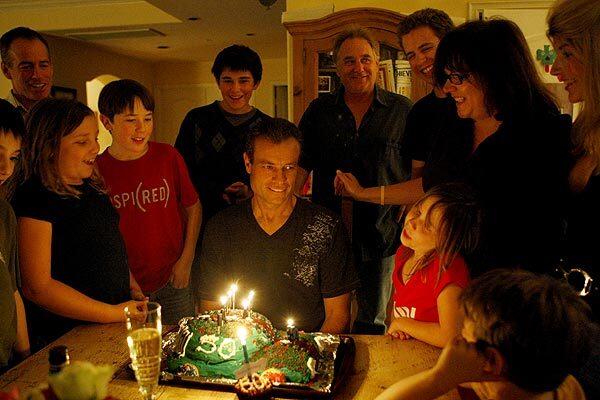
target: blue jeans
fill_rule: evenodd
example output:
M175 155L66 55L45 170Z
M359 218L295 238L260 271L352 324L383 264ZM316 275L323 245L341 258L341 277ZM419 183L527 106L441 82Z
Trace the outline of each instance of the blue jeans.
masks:
M172 325L177 324L182 317L195 316L192 297L192 292L189 284L186 288L178 289L174 288L170 282L163 287L155 291L148 295L151 301L159 303L161 306L162 322L165 325Z
M352 329L352 333L373 334L383 334L386 330L385 322L387 311L387 307L392 291L392 275L394 267L395 256L391 256L380 259L372 260L365 262L359 262L357 266L359 275L361 282L361 286L357 291L358 314Z

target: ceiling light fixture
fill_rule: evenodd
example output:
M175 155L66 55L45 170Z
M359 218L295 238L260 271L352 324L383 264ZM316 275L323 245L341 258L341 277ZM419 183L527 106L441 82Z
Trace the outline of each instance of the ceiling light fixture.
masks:
M260 4L264 6L268 9L278 1L276 0L259 0Z

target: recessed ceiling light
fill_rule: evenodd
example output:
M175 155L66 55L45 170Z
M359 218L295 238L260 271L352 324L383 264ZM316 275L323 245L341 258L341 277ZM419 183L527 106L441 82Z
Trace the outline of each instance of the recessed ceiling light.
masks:
M192 21L196 21L199 20L199 17L193 16L192 17L188 17L188 20Z
M252 37L250 36L255 36L255 33L246 33L246 36Z
M160 49L168 49L171 47L167 45L158 45L157 48Z

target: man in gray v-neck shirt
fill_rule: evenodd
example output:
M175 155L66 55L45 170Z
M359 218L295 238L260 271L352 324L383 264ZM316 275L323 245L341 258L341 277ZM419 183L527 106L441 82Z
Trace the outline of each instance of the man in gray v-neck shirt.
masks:
M199 264L200 275L198 292L201 310L221 308L217 300L236 281L242 293L255 290L253 309L267 316L277 328L285 328L287 319L292 318L300 330L339 333L348 331L350 319L350 293L359 286L347 235L339 217L325 208L295 197L293 191L300 151L300 132L293 124L282 119L265 120L250 134L244 155L244 161L254 195L250 200L223 210L207 223Z

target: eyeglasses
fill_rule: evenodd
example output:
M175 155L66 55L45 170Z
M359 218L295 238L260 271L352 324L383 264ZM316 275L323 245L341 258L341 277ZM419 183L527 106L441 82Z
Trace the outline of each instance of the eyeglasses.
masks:
M462 73L455 73L445 74L446 80L450 80L451 83L455 85L461 85L470 75L471 74L467 72L467 73L460 74Z
M564 277L565 281L569 283L577 292L579 296L584 297L590 295L591 292L598 290L598 287L593 283L593 279L588 272L584 270L579 268L575 268L568 270L563 269L561 266L558 266L555 271L560 275Z

